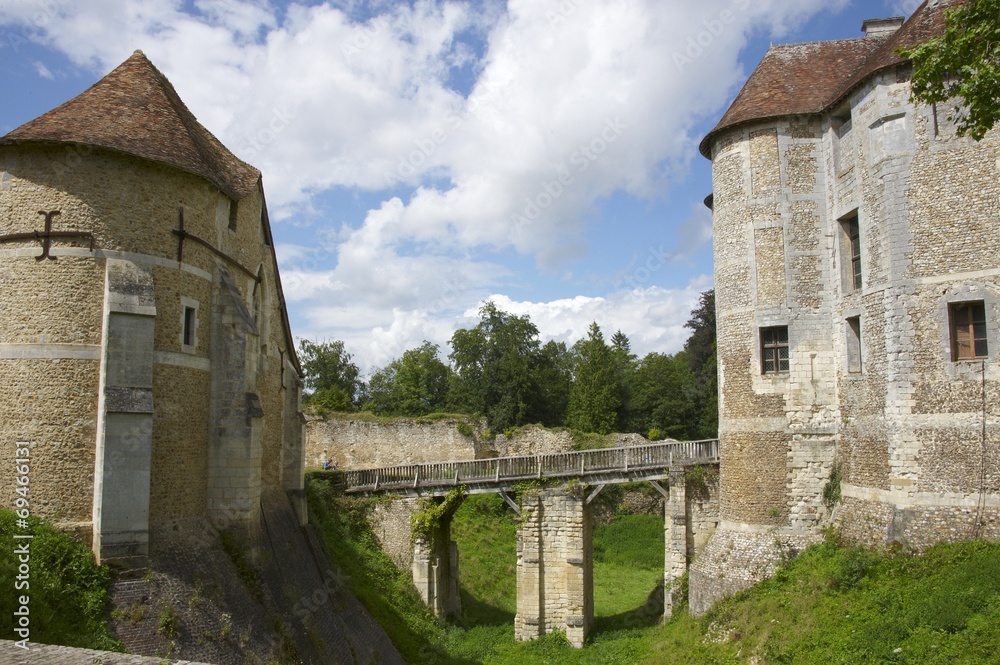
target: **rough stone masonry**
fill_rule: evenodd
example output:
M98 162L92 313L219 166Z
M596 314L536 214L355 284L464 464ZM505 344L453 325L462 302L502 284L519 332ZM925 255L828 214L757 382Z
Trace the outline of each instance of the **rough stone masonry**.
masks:
M948 106L918 106L910 101L910 67L895 50L941 32L946 1L922 4L909 19L866 21L862 38L772 47L700 150L713 162L713 215L720 393L721 497L719 528L691 569L690 600L694 613L771 573L783 555L817 541L826 525L836 525L852 540L873 545L894 543L918 549L939 541L973 537L1000 538L1000 400L1000 205L1000 131L994 129L981 141L957 137Z

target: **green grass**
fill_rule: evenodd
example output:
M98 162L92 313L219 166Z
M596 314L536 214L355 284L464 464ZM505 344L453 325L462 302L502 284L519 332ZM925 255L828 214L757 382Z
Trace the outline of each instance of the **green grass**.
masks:
M845 663L979 664L1000 663L1000 543L971 542L936 545L920 556L878 553L830 542L809 548L776 577L714 607L704 618L693 619L686 614L658 630L650 662L668 655L673 663L742 663L755 656L760 663L832 664Z
M321 528L332 549L339 548L356 593L390 634L408 663L516 665L651 664L703 665L707 663L810 664L1000 664L1000 543L969 542L937 545L920 556L870 551L838 545L835 538L806 550L770 580L718 604L702 618L681 611L665 625L658 622L663 591L658 588L663 562L663 523L659 517L620 515L609 525L594 527L595 626L587 647L572 650L559 634L528 643L514 643L516 518L497 496L470 496L454 516L451 535L459 543L461 588L465 617L450 626L435 619L420 606L408 574L398 573L344 506L328 503L334 510L314 506L316 481L310 481L310 509L319 522L329 522L336 512L341 528Z
M0 576L6 587L0 595L0 612L5 618L1 639L20 640L14 632L13 613L18 610L20 595L28 596L30 642L121 651L120 644L111 638L106 624L109 601L110 571L105 567L97 566L90 549L34 517L28 520L33 539L14 539L14 535L26 532L17 527L15 513L0 508ZM27 579L28 589L16 589L19 561L14 548L26 542L30 543Z
M333 562L347 578L351 590L386 631L407 663L422 664L462 665L468 661L453 657L444 650L446 626L432 615L420 600L409 573L400 571L380 548L366 520L370 501L343 498L335 492L330 483L331 476L321 474L309 474L307 484L310 520L316 527Z

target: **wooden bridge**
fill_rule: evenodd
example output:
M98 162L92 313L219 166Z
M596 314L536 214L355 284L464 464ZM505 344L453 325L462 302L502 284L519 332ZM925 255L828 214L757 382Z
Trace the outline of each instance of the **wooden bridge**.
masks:
M599 485L637 481L666 479L670 467L717 463L719 459L719 443L717 439L699 441L656 443L638 446L525 456L399 466L344 472L345 492L356 494L393 493L406 496L447 494L454 487L461 485L471 494L511 490L513 484L533 480L564 479L578 479L586 484Z

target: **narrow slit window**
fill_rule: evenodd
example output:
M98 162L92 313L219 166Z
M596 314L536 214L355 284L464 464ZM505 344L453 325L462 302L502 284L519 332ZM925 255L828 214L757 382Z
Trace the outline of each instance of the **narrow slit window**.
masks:
M183 323L183 345L188 346L193 346L195 342L196 308L192 307L185 307Z
M860 373L862 369L861 334L860 317L851 317L846 319L848 371L854 373Z
M233 231L235 231L237 227L238 211L238 202L231 199L229 209L229 223L228 228Z
M788 326L783 326L760 328L761 358L761 369L763 374L771 374L789 372Z
M848 281L849 291L859 290L863 287L860 241L860 230L858 216L856 213L843 219L841 223L844 231L845 245L844 260L849 266Z
M987 331L984 301L972 301L970 302L954 303L949 306L949 316L951 332L952 359L955 361L988 357Z

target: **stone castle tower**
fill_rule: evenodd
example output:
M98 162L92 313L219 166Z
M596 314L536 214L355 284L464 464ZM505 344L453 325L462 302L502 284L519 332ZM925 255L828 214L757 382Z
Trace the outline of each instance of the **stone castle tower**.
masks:
M118 559L149 553L151 526L205 519L220 527L255 524L262 487L280 487L291 494L304 521L302 486L303 456L299 369L281 290L260 173L237 158L196 121L168 81L140 51L79 96L0 138L0 474L6 505L13 505L16 450L29 452L30 512L90 538L99 559Z
M695 612L771 573L785 550L797 549L820 538L824 527L833 523L854 540L878 546L895 542L918 549L937 541L973 537L1000 538L1000 214L1000 130L994 129L980 142L957 136L947 108L915 105L910 101L910 67L895 51L941 32L946 2L926 2L908 19L866 21L862 38L772 47L700 150L713 163L713 220L717 305L721 457L720 525L691 571L691 606Z

